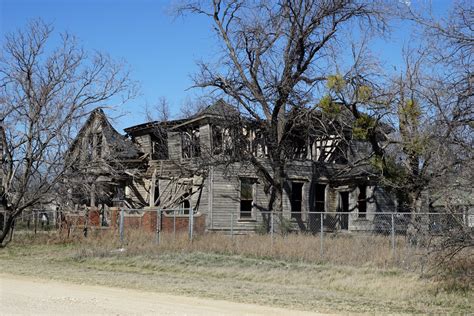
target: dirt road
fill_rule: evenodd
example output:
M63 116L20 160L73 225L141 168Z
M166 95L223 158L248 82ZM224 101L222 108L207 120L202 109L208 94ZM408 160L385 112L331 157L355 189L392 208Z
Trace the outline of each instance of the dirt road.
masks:
M72 284L46 280L35 279L24 277L0 274L0 314L49 314L73 315L83 314L143 315L147 314L158 315L318 315L313 313L288 310L277 308L215 300L170 295L158 293L144 292L135 290Z

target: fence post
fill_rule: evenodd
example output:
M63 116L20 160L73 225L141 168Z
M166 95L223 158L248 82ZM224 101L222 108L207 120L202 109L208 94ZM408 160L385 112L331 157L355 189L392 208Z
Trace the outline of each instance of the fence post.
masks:
M234 214L234 210L232 210L231 213L230 231L231 235L231 239L233 239L234 232L233 231Z
M173 212L173 240L176 240L176 209L174 209Z
M160 238L161 228L160 230L161 222L161 210L159 209L156 210L157 214L156 229L156 244L159 245L160 243Z
M191 206L189 209L189 215L190 233L189 238L192 243L193 239L193 210Z
M120 219L119 226L120 236L120 240L123 248L124 238L124 211L121 207L120 212Z
M270 214L271 218L271 241L272 249L273 251L274 237L274 213L272 210Z
M392 212L391 217L391 236L392 248L393 258L395 258L395 226L394 215Z
M321 260L323 257L324 248L323 243L323 227L324 229L323 220L323 214L321 211L320 216L320 254Z
M34 233L36 236L37 232L37 228L38 216L38 212L35 210L33 210L34 222Z

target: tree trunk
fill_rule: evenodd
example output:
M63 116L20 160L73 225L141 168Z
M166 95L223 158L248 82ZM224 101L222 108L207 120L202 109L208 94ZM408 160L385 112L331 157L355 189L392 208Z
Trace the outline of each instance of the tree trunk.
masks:
M34 233L36 236L37 232L38 216L38 215L37 211L33 211L34 221Z
M273 189L275 197L272 210L274 218L275 230L280 233L285 233L284 216L283 211L283 203L285 180L285 174L283 165L278 161L274 166L273 173L274 171L274 182L275 184Z
M13 216L7 215L7 219L4 229L0 235L0 248L2 248L6 246L11 240L11 236L7 241L7 238L12 231L14 225L14 221L15 219Z
M421 194L418 190L414 190L408 193L410 211L412 215L410 224L408 226L407 234L411 245L416 246L423 246L426 242L426 234L428 227L426 220L427 215L421 215Z

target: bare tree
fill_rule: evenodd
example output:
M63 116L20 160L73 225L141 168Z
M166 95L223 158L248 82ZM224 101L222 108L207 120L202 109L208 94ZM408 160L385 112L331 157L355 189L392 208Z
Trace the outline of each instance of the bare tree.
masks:
M239 141L244 152L240 154L255 168L271 195L270 209L278 212L282 211L282 197L286 175L287 164L292 157L295 138L298 126L304 117L314 119L318 118L314 114L320 99L329 108L336 107L334 100L324 100L318 92L325 87L328 76L337 72L329 67L329 60L336 44L344 42L339 37L342 29L351 26L361 25L368 30L382 30L386 27L385 12L386 6L377 2L370 3L349 0L325 1L265 1L216 0L212 1L192 1L181 6L178 11L182 13L191 12L209 17L212 21L218 39L222 46L220 58L216 65L200 63L200 72L195 78L196 87L209 88L214 94L224 96L244 120L251 121L254 129L258 130L265 140L266 153L269 164L265 163L251 150L246 150L245 139L248 135L235 134L242 136ZM233 123L238 124L234 117Z
M184 119L189 118L195 115L205 109L209 104L209 102L213 102L212 98L200 97L201 98L191 99L186 99L185 101L180 108L180 114L179 116Z
M147 121L156 121L165 122L170 120L171 118L171 113L170 104L166 97L160 97L158 101L153 106L149 107L147 106L145 109L145 114Z
M7 236L21 212L48 198L54 190L61 182L66 168L64 155L77 131L80 124L93 107L104 106L113 98L115 102L123 102L133 96L135 87L122 64L114 62L109 56L100 53L88 54L79 46L75 37L66 33L61 34L59 43L56 48L48 45L53 35L53 27L39 20L34 20L23 30L7 35L0 60L0 115L6 136L5 143L6 158L4 164L6 176L0 192L3 206L6 210L6 227L0 234L0 242L3 247L7 242Z
M461 211L459 203L468 203L473 193L472 168L474 141L473 124L474 117L473 106L473 65L474 39L473 35L474 23L474 12L470 1L458 1L453 3L450 11L443 17L434 17L428 7L416 11L409 7L403 16L417 23L418 33L425 36L418 53L412 50L406 57L405 73L393 80L396 92L397 116L400 139L396 143L401 154L399 158L402 162L404 176L399 178L400 186L407 194L411 210L419 212L422 192L429 192L430 196L427 202L444 205L444 211L456 213ZM454 227L445 232L443 240L439 245L443 253L443 260L452 258L464 249L474 247L474 231L462 217L453 214Z

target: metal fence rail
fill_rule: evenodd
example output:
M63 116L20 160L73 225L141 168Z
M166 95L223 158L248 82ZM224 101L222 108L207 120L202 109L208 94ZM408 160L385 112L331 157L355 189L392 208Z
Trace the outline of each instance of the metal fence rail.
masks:
M219 227L206 232L219 232L222 238L231 238L233 242L252 242L253 234L267 235L266 239L254 239L267 242L272 251L288 241L288 236L303 235L307 237L304 242L314 251L319 252L319 259L333 256L332 250L343 242L349 242L360 247L370 247L376 244L384 251L391 253L394 258L410 247L426 247L431 239L446 236L460 229L474 230L474 215L472 211L461 213L384 213L380 212L359 214L355 212L291 212L280 213L260 211L242 218L236 210L226 214ZM150 208L140 209L114 208L108 215L102 213L98 228L105 230L118 230L118 240L123 247L137 236L131 232L145 231L154 235L154 243L163 245L175 241L184 237L191 243L205 232L202 228L205 219L194 209L181 208L171 209ZM30 230L68 229L68 234L73 233L75 228L85 228L83 235L87 237L87 226L94 227L87 217L90 212L83 212L67 214L50 211L34 210L17 219L17 228ZM62 226L64 217L68 220L67 226ZM246 235L245 239L240 239L241 235ZM0 215L0 226L3 221ZM198 226L196 218L200 221ZM49 219L49 224L45 219Z
M467 227L474 230L472 218L474 214L462 213L384 213L380 212L359 214L351 212L308 212L285 215L269 213L270 219L270 233L273 239L276 234L283 235L296 232L319 236L320 244L320 254L322 258L325 250L325 238L344 235L356 238L373 238L377 236L385 236L389 238L393 256L396 256L397 244L402 236L407 244L413 246L427 244L430 239L445 236L456 230L461 230ZM275 222L279 222L281 227L275 226Z
M34 231L35 233L39 231L47 231L54 230L58 228L59 220L59 211L40 209L34 209L32 210L23 211L19 217L15 219L14 226L15 224L15 229L19 230ZM0 214L0 230L3 231L6 225L7 215L5 211L1 211Z
M449 213L371 213L359 214L351 212L307 212L283 214L272 212L260 212L252 219L241 219L233 212L229 212L227 228L223 232L231 238L243 234L239 230L243 224L253 223L255 229L251 233L257 232L267 234L271 237L272 245L277 237L284 237L290 234L304 234L308 236L315 236L315 241L319 243L319 251L322 258L327 250L328 239L348 237L362 240L362 238L378 238L374 236L384 236L388 242L387 245L395 256L401 238L412 245L423 243L424 238L442 235L460 227L472 224L472 215L464 213L455 214ZM123 245L125 241L125 233L127 229L124 220L127 214L134 213L139 214L145 211L157 212L156 243L162 243L163 225L163 219L172 217L173 221L172 230L167 229L174 241L178 231L184 232L176 227L177 218L187 218L187 238L191 243L197 234L194 229L195 210L190 209L171 209L139 210L121 209L119 222L120 240ZM249 229L244 232L249 233Z
M190 239L191 243L195 235L194 228L194 218L196 214L196 210L192 208L161 209L130 209L120 208L119 225L119 232L120 240L122 244L125 242L125 229L126 231L125 219L126 215L131 213L140 214L147 212L156 212L157 218L156 231L155 229L156 239L156 243L159 244L161 240L161 236L163 231L163 220L164 216L168 217L172 217L173 221L172 229L173 239L176 239L177 227L177 218L187 218L188 222L187 227L189 241Z

